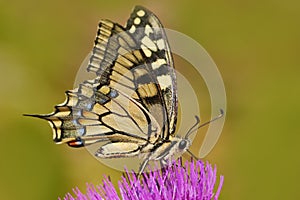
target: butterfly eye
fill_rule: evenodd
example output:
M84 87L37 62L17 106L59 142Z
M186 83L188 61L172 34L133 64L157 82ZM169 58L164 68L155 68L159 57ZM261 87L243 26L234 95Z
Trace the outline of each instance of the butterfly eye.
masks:
M187 145L187 141L185 140L181 140L183 141L180 141L179 145L179 149L183 150L184 149L185 149Z

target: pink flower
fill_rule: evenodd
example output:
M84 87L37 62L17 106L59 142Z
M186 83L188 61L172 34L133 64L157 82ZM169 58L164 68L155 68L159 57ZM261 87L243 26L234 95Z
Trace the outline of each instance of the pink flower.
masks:
M224 178L220 175L220 180L218 186L216 186L216 167L212 167L207 161L205 165L202 161L186 161L183 165L180 159L176 162L174 161L172 165L166 167L160 170L154 169L143 173L140 179L134 174L128 171L128 169L119 182L119 186L120 196L118 196L116 188L112 184L109 178L105 177L103 181L103 184L95 187L91 184L87 184L87 191L85 195L77 188L73 190L75 198L69 192L64 198L64 200L100 200L104 199L111 200L169 200L173 199L178 200L178 199L191 200L210 200L212 199L217 200L219 196L223 183Z

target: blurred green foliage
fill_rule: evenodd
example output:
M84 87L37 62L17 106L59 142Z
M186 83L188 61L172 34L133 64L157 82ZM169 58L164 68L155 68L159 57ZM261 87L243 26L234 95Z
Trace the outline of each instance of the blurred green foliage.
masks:
M110 175L115 183L120 174L100 164L86 150L74 149L52 143L51 129L45 122L23 117L22 113L51 113L54 104L64 102L64 91L73 87L73 83L78 67L92 46L98 21L104 17L124 25L134 5L141 4L156 13L166 27L187 34L205 47L217 64L225 82L228 100L227 118L223 133L217 145L206 159L217 164L219 173L226 177L220 199L299 199L300 160L298 156L300 136L298 122L300 87L299 81L300 63L299 55L300 41L300 3L296 1L199 1L195 0L185 1L174 0L156 1L54 1L46 1L29 0L0 2L0 76L1 98L0 103L1 115L1 144L0 187L1 199L56 199L77 186L84 190L86 182L97 184L105 174Z

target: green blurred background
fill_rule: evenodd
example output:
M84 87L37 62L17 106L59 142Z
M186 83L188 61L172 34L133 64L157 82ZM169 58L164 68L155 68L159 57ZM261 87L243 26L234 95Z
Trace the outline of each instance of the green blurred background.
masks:
M300 3L296 1L200 1L196 0L190 1L169 0L165 1L139 1L135 0L121 1L46 1L29 0L25 1L1 1L0 6L0 36L1 138L0 193L1 199L56 199L77 186L85 191L85 182L99 184L104 174L111 175L114 182L119 178L119 173L100 164L85 150L74 149L52 143L52 131L46 122L23 117L22 113L51 113L54 105L64 101L64 91L72 88L78 67L92 47L98 21L103 18L110 19L124 25L134 5L144 5L155 13L166 27L184 33L198 41L210 54L218 66L223 77L227 93L228 108L224 130L217 145L206 159L218 166L218 173L225 175L225 182L221 194L221 199L300 199L299 184L300 172L299 146L300 134L298 121L300 109L299 101L300 91L299 83L300 61L299 57L300 45Z

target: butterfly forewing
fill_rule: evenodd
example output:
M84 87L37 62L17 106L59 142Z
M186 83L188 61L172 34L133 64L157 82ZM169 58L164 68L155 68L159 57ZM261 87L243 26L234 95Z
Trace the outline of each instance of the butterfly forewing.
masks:
M177 118L178 106L176 82L176 77L175 72L173 66L173 61L171 53L166 34L159 20L153 13L146 9L140 6L136 6L129 19L127 22L126 28L132 35L135 39L147 58L146 58L148 65L150 68L150 72L156 83L158 83L160 88L159 92L165 106L167 114L167 123L169 127L166 134L173 134L175 131Z
M95 72L99 77L101 83L106 84L115 89L122 92L141 103L157 121L162 129L161 138L166 138L169 132L168 125L169 124L167 112L169 112L165 104L164 95L162 92L160 84L154 73L152 73L151 60L145 54L135 35L126 30L119 25L106 20L100 21L95 44L88 68L88 70Z

